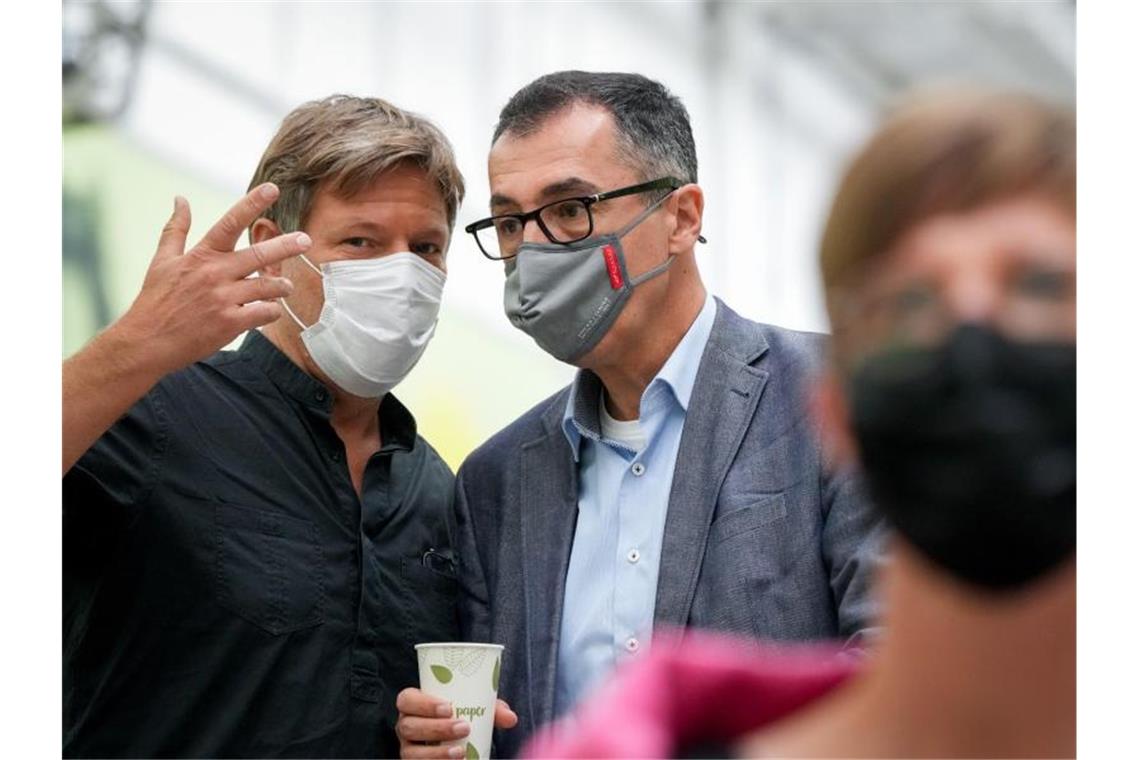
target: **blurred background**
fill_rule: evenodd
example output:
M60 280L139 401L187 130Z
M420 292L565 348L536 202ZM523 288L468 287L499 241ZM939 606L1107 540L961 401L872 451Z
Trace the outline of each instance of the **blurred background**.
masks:
M395 392L417 417L421 432L454 467L483 440L571 379L573 369L547 356L502 316L502 266L485 260L461 227L487 214L486 154L498 111L515 90L543 73L569 68L636 71L661 81L682 99L690 111L706 201L705 235L711 242L697 251L707 287L745 317L799 329L827 331L814 261L820 227L845 160L896 96L915 86L951 82L987 83L1027 90L1070 104L1075 98L1075 12L1071 0L924 2L468 2L180 2L66 0L63 4L63 353L68 356L131 305L176 193L189 198L195 221L193 241L244 191L261 154L284 115L301 102L337 92L380 97L431 118L450 136L469 186L449 255L449 278L436 337L420 364Z

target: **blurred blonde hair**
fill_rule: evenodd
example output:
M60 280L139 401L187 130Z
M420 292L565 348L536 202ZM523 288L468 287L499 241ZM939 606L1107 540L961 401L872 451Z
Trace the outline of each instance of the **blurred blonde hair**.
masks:
M437 186L445 203L449 225L453 226L465 192L463 177L457 166L451 144L439 129L426 118L399 108L379 98L365 98L338 94L303 104L287 115L263 155L249 185L250 189L264 182L273 182L280 188L280 198L262 216L275 222L284 233L299 230L305 223L317 189L326 187L339 197L347 198L366 187L380 175L402 163L410 162L422 169Z
M842 353L843 307L862 284L864 274L908 229L937 214L966 211L1015 196L1030 195L1055 203L1061 210L1076 215L1076 166L1075 117L1071 110L1024 94L978 89L933 90L904 100L851 162L834 198L821 242L820 263L827 303L838 351Z

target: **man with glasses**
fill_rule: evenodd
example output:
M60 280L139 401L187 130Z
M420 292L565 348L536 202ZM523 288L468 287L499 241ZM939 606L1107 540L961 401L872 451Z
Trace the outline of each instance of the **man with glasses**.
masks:
M489 158L492 216L468 226L484 256L504 262L504 307L509 320L555 358L581 368L572 384L507 426L470 456L459 472L456 489L461 623L466 640L505 644L499 692L518 711L519 727L496 734L497 753L512 756L535 728L568 711L616 666L644 652L656 632L698 626L787 641L841 637L855 643L874 617L867 582L877 553L878 526L849 476L828 471L804 402L808 384L824 353L823 337L749 322L706 293L695 261L704 203L687 113L679 100L658 83L634 74L562 72L542 77L516 93L501 112ZM421 744L464 736L467 724L436 716L448 708L411 688L399 696L401 749L404 757L446 757L457 748Z

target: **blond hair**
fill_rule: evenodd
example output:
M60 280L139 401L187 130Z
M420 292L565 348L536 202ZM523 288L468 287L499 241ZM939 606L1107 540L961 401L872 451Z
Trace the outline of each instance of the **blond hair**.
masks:
M275 222L284 233L299 230L305 224L317 190L326 187L339 197L347 198L366 187L384 172L408 161L420 167L437 186L445 203L449 225L454 226L458 208L464 196L464 181L456 163L452 146L440 130L426 118L399 108L379 98L366 98L337 94L301 105L286 116L264 153L249 185L250 189L264 182L273 182L281 189L278 201L261 216Z

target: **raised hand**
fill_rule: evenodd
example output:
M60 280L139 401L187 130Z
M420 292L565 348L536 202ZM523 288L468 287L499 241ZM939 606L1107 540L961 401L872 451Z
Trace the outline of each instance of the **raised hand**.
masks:
M86 450L161 378L217 351L245 331L275 321L282 308L273 300L291 294L293 284L281 277L248 277L256 271L307 250L312 242L305 233L288 233L235 252L240 233L277 199L279 190L270 182L254 189L226 213L194 248L184 250L190 226L190 209L185 199L176 198L174 213L164 228L141 290L128 312L63 364L63 470L65 474Z
M233 250L242 232L279 197L277 187L268 182L255 188L232 207L193 248L185 250L191 219L188 202L177 197L174 212L162 232L157 249L137 298L115 327L123 337L147 346L148 358L162 374L177 370L222 348L242 332L275 321L282 312L275 299L291 294L292 285L287 279L274 277L248 277L259 269L306 251L312 242L304 232L282 235L238 251Z

